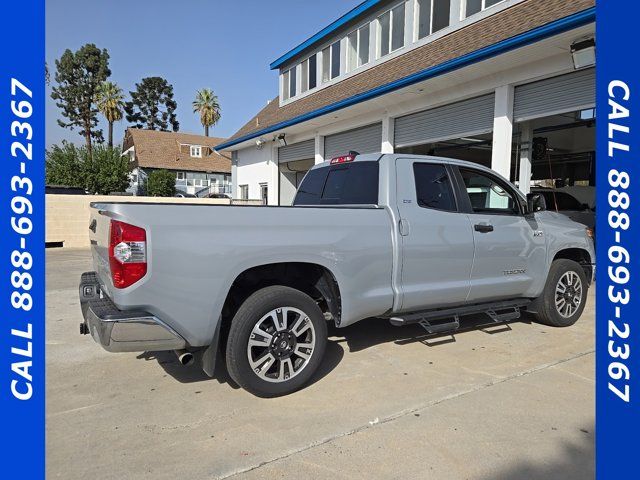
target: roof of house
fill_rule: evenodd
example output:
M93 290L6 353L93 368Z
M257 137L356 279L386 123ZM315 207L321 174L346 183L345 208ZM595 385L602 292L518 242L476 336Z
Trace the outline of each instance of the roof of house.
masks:
M187 171L226 173L231 173L231 154L227 152L214 152L214 148L225 141L225 139L178 132L167 132L130 128L125 132L124 151L134 145L137 164L143 168L152 168ZM193 146L211 147L209 154L203 149L202 158L191 157L187 146Z
M459 60L468 59L468 64L484 60L502 52L493 47L500 44L504 51L530 43L594 21L595 0L526 0L511 7L401 55L335 84L321 89L308 96L281 106L277 97L223 144L221 148L228 148L249 139L344 108L373 97L370 93L380 95L428 78L420 74L433 72L433 77L467 65ZM529 35L536 30L537 36Z

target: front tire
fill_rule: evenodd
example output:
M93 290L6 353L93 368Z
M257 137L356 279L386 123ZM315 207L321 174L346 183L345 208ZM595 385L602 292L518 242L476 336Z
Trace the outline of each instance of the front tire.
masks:
M289 394L303 387L311 378L321 363L323 358L327 340L327 330L326 321L320 309L311 297L297 290L282 286L273 286L261 289L252 294L240 307L233 318L227 341L226 360L228 371L233 380L250 393L262 397L273 397Z
M539 322L554 327L567 327L575 324L582 314L586 304L588 288L587 278L582 267L576 262L565 259L560 259L552 262L543 294L535 302L536 317Z

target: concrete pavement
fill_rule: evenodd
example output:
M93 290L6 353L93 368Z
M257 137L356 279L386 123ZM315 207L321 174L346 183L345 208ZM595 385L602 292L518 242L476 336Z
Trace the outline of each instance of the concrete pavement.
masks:
M428 339L418 327L396 328L381 320L368 320L342 330L331 328L325 363L311 386L290 396L267 400L256 398L233 385L222 367L213 380L197 370L181 367L172 353L110 354L77 332L81 317L77 295L78 275L92 267L88 250L50 250L47 259L47 478L80 479L116 479L315 478L554 479L585 479L594 477L594 328L593 291L582 319L573 328L557 329L539 325L526 318L507 327L480 328L480 316L466 321L473 327L448 338Z

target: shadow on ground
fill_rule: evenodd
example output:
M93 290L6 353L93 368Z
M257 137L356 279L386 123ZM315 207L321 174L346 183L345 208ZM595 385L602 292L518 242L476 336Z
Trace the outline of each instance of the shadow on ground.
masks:
M583 437L580 442L564 442L562 450L557 453L562 458L558 460L551 460L542 464L538 464L530 462L520 462L509 468L500 472L493 473L489 476L485 476L482 480L586 480L595 478L595 430L593 424L588 428L581 428L580 432Z
M315 383L323 378L336 368L344 356L344 343L350 352L358 352L377 345L394 342L399 345L420 342L427 346L432 347L455 342L457 335L463 335L467 332L477 330L493 335L512 331L508 323L491 323L484 314L461 318L461 328L452 334L428 334L420 325L412 325L401 327L394 327L387 320L376 318L367 319L345 328L338 328L332 323L327 324L329 337L324 360L309 384ZM145 352L137 356L138 360L157 361L166 373L181 383L194 383L215 380L222 384L227 384L236 390L240 387L229 376L222 353L218 355L214 378L210 378L199 368L194 366L186 367L180 364L174 352L168 351ZM517 322L531 324L531 317L525 313Z

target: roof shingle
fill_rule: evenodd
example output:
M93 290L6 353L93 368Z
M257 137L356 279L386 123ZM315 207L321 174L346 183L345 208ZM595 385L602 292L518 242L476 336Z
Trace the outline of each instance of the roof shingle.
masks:
M146 168L217 173L231 173L231 156L229 152L214 152L214 148L225 141L225 139L178 132L167 132L130 128L126 131L123 146L124 151L135 145L135 155L138 166ZM211 148L202 148L202 158L191 157L188 146L192 145Z

